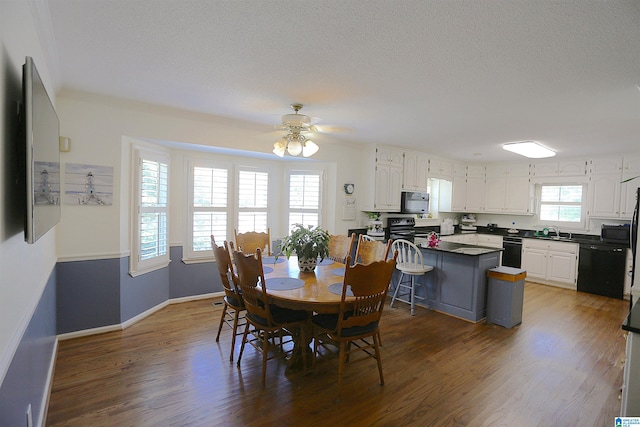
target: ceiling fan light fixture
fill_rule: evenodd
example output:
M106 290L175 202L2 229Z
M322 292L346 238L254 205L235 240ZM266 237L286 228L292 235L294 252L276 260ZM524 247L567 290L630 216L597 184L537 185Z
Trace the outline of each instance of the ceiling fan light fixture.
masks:
M297 156L301 153L303 149L303 145L296 139L292 140L290 140L287 150L289 154L293 156Z
M303 157L309 157L316 153L319 149L318 145L316 144L312 141L308 140L304 143L302 151Z
M284 157L284 156L286 149L286 144L287 142L285 138L282 138L274 143L274 146L273 153L279 156L280 157Z
M302 153L304 157L309 157L316 153L319 148L317 144L307 138L305 134L313 133L318 131L317 127L311 124L311 117L297 113L302 108L303 104L291 104L291 108L294 110L295 114L286 114L282 116L282 124L277 128L289 132L274 144L273 152L280 157L284 157L285 152L293 156L297 156Z
M552 157L556 155L555 151L545 147L536 141L529 140L527 141L521 141L503 144L503 149L530 158L545 158Z

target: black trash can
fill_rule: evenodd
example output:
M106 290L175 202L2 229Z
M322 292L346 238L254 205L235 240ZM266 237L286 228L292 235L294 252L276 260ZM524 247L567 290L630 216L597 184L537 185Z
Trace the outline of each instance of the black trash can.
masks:
M487 321L502 326L506 328L510 328L522 322L522 316L524 289L524 280L526 277L526 271L518 268L502 266L490 269L487 271L488 280L487 307Z

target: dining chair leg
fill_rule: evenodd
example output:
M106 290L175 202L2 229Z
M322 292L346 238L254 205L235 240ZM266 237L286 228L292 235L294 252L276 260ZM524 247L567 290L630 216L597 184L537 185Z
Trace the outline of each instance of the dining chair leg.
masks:
M247 339L249 328L249 323L247 322L245 326L245 330L244 330L242 342L238 359L237 364L238 368L239 367Z
M216 338L216 342L218 342L223 324L227 313L227 304L225 300L224 304L221 317L220 319L219 326Z
M239 310L235 310L234 320L233 329L233 333L231 343L230 359L231 363L233 361L233 357L236 339L237 329L239 318Z
M380 379L380 385L382 386L384 385L384 381L382 368L381 359L381 355L379 347L379 343L377 338L377 334L374 334L373 339L375 348L376 360L377 362Z
M401 285L402 281L404 274L405 273L401 272L401 275L396 285L396 288L393 295L391 305L390 303L390 307L393 307L393 305L396 299L400 288L400 283Z
M342 379L345 360L345 348L346 346L344 341L340 341L339 357L339 361L338 376L339 374L338 383L338 397L339 399L341 395L342 385Z
M269 338L270 334L266 331L264 331L263 340L263 350L262 371L262 386L265 387L266 379L266 369L268 352L269 344Z

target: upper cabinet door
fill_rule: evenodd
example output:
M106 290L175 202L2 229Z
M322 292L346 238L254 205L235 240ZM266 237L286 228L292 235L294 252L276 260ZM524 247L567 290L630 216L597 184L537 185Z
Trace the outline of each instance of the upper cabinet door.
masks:
M617 157L594 159L589 162L590 168L590 172L593 174L619 174L622 170L622 157Z
M401 150L390 147L378 146L376 156L376 163L390 165L399 167L403 167L403 151Z

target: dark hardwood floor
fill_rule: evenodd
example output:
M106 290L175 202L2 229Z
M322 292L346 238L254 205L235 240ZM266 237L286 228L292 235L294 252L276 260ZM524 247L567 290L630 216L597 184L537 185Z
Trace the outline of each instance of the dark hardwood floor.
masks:
M628 302L527 282L522 324L510 329L483 323L473 324L419 307L412 318L406 303L385 310L381 324L383 368L386 386L378 386L378 375L374 359L346 366L342 399L336 403L337 359L319 362L315 373L286 374L284 359L268 361L266 387L260 387L261 357L248 345L240 368L229 362L230 329L224 329L219 343L214 342L222 306L212 306L212 299L170 305L125 330L60 342L46 426L254 426L277 425L314 426L324 425L435 426L557 426L561 425L610 426L619 412L625 341L621 325L628 311Z

